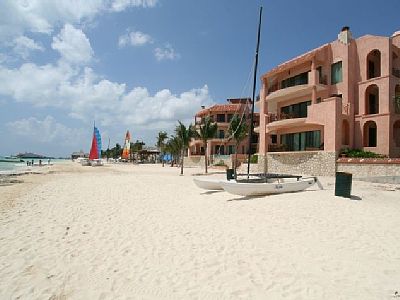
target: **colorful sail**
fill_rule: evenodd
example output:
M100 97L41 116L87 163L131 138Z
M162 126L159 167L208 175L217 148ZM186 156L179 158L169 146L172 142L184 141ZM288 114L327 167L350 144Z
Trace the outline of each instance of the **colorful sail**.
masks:
M101 158L101 146L102 148L101 137L99 131L95 126L94 128L93 136L92 141L92 143L90 151L89 158L90 160L99 159Z
M123 149L122 156L120 156L124 159L129 159L130 157L130 141L131 137L129 131L129 129L126 133L125 141Z

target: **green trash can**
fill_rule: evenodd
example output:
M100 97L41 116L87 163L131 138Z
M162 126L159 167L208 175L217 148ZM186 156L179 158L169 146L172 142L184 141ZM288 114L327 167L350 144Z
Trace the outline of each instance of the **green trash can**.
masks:
M336 172L335 189L335 196L345 197L347 198L351 198L352 177L352 173L342 172Z
M227 179L228 181L234 179L234 169L227 169L226 171Z

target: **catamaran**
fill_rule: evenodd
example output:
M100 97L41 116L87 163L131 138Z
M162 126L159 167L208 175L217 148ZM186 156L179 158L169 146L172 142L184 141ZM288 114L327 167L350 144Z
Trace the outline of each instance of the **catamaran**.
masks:
M124 160L128 161L130 158L130 140L131 138L129 130L126 133L124 145L121 157Z
M220 190L222 189L232 194L244 196L266 195L280 193L301 191L311 186L317 182L321 188L322 187L316 177L304 178L302 176L279 174L250 174L250 168L251 144L254 127L253 119L254 115L255 96L257 72L260 38L262 14L262 7L260 7L256 52L255 55L255 63L253 80L252 103L250 124L249 131L248 161L247 172L247 179L245 179L217 180L210 178L194 178L194 183L201 188L211 190Z
M103 165L101 158L101 146L102 148L101 137L100 132L96 126L94 126L92 141L92 143L89 155L89 165L94 166L99 166ZM86 164L88 162L85 162L85 166Z

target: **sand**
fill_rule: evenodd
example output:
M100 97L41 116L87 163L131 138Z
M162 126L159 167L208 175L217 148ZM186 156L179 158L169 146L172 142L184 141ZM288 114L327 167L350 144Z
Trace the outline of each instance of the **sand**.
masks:
M110 165L95 168L69 164L42 175L27 175L23 177L24 183L0 187L0 299L393 299L400 290L400 191L398 186L353 181L353 200L334 196L334 178L320 178L326 190L320 190L316 187L304 192L253 198L243 198L223 192L206 192L197 188L192 182L193 174L203 170L194 168L186 168L184 176L179 176L179 169L157 165Z

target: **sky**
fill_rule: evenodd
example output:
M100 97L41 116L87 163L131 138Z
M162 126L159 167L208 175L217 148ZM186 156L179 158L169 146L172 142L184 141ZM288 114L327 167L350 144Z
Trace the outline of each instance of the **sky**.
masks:
M349 26L354 38L368 34L388 36L400 29L400 1L346 0L327 1L313 0L234 0L0 0L0 155L9 155L21 152L31 152L58 157L67 157L74 151L84 150L89 153L94 121L101 132L104 149L117 143L123 144L126 129L130 131L133 141L140 140L148 146L155 146L158 131L165 131L172 135L179 119L186 125L194 122L194 115L201 107L226 102L226 98L251 97L252 74L256 44L259 6L263 6L263 12L257 81L257 94L261 75L281 63L335 39L343 26Z

